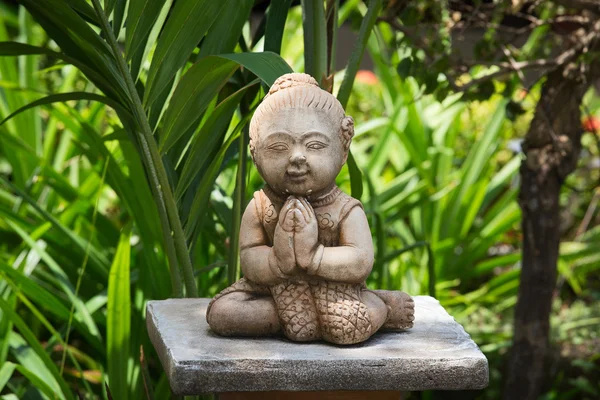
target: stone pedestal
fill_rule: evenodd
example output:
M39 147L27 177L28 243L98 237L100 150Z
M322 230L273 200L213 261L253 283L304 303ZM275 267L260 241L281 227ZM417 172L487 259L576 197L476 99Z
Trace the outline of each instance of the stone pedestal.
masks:
M403 332L378 333L364 343L344 347L323 343L295 343L282 338L223 338L211 332L204 316L209 299L176 299L148 302L146 319L149 334L167 374L173 393L181 395L228 392L229 398L241 398L235 392L271 392L271 398L276 398L277 391L318 391L330 398L340 398L336 391L345 391L352 398L360 398L360 391L379 391L379 396L393 396L401 391L482 389L488 385L488 361L463 328L443 308L436 299L426 296L415 296L415 324L413 329ZM248 398L253 395L266 399L266 394L248 394ZM374 392L363 398L374 398Z

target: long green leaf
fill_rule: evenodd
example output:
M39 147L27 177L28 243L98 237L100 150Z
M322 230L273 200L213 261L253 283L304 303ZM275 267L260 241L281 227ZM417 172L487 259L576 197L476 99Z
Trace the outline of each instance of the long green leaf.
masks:
M64 399L65 397L56 392L47 382L36 374L36 372L30 370L22 365L16 365L16 370L24 376L37 388L46 396L49 398L57 398Z
M59 372L56 366L27 324L12 308L3 298L0 298L0 309L2 309L3 317L12 321L12 322L19 331L29 346L34 350L36 354L42 361L45 366L50 372L58 384L62 392L62 397L70 400L74 399L70 391L67 384ZM56 394L61 395L61 393Z
M234 61L250 71L269 86L272 86L276 79L285 74L293 72L293 70L282 57L275 53L266 51L259 53L236 53L221 55L219 57Z
M194 197L192 207L187 219L185 227L186 237L191 237L198 225L205 211L210 198L210 193L212 192L214 183L218 175L227 151L232 144L239 138L240 131L249 121L250 115L240 122L221 148L216 156L212 161L204 176L198 189Z
M323 0L302 0L304 41L305 69L306 73L314 77L321 86L325 82L327 71L327 36L324 5Z
M91 334L95 336L100 337L98 329L90 314L81 300L74 295L74 289L64 271L52 257L29 235L20 227L12 221L7 219L6 222L10 228L20 236L32 250L36 252L46 264L53 273L61 289L69 298L69 300L75 304L75 308L80 314L81 319L86 325Z
M449 221L455 221L459 220L459 215L465 212L471 200L466 195L467 191L473 186L487 164L490 155L493 151L495 147L493 144L499 133L500 129L505 117L506 109L505 105L508 100L502 100L499 104L483 135L479 141L474 145L461 168L462 178L457 190L451 200ZM450 228L460 229L459 225L446 224L447 231Z
M65 352L69 354L70 358L77 370L79 374L86 391L91 393L91 388L86 380L82 369L77 359L73 354L72 348L70 348L59 332L55 329L45 316L36 308L26 295L22 293L18 287L11 280L7 280L13 290L18 296L21 301L32 313L59 343L65 348ZM61 366L61 376L63 370Z
M175 76L178 70L183 66L194 49L202 39L223 9L225 3L232 0L225 0L220 2L211 0L197 0L195 1L180 1L176 2L159 38L149 72L144 99L144 104L148 107L153 103L167 85Z
M11 376L15 369L16 365L13 363L9 362L5 362L0 368L0 393L1 393Z
M161 152L167 152L187 130L198 117L203 114L210 102L219 92L233 73L238 67L237 63L218 57L210 56L202 59L188 70L179 83L164 117L164 126L159 147Z
M66 31L72 32L72 37L78 41L82 48L88 48L91 54L93 49L96 54L106 60L109 58L110 52L109 48L99 35L69 6L65 6L63 2L58 0L33 1L29 0L21 0L28 7L34 7L40 11L44 11L48 17L52 19L56 23L62 23L62 28Z
M239 138L239 155L236 176L236 182L233 199L231 233L229 254L228 261L228 282L232 284L239 279L239 234L242 216L243 212L246 207L246 188L248 152L249 129L246 124Z
M0 42L0 56L10 56L33 55L45 54L59 58L62 56L61 53L56 52L52 50L24 43L14 42L8 41Z
M136 50L131 54L126 53L127 58L131 60L131 74L134 81L138 80L141 69L143 63L154 46L170 11L173 0L166 0L162 2L162 8L148 34L140 38L143 45L137 46L136 44ZM130 39L129 35L126 39Z
M21 187L26 185L37 165L36 155L40 153L41 148L41 117L32 110L29 110L11 121L5 128L8 134L0 135L0 145L3 149L4 156L11 166L12 173L15 184ZM8 90L2 90L2 100L0 100L0 118L5 117L12 110L21 107L39 95L33 91L26 90L41 87L37 70L40 60L38 56L29 56L27 57L0 58L0 69L2 78L8 85L1 85ZM25 41L32 39L33 33L31 19L22 9L19 15L18 29L19 33L18 39ZM30 153L19 153L18 148L13 148L14 144L12 138L16 138L34 150ZM0 40L12 38L0 23ZM14 87L12 89L9 82L13 83Z
M346 107L351 92L355 77L359 67L369 38L381 9L382 5L382 0L370 0L367 13L362 21L355 47L347 64L342 83L337 96L338 99L344 108Z
M127 98L125 81L119 73L107 44L80 16L69 7L65 7L61 0L47 0L43 1L29 0L22 0L22 2L53 40L60 46L62 51L71 57L78 60L80 65L86 66L83 72L107 94L114 98L125 102ZM105 77L109 84L105 85L96 81L97 76ZM92 75L88 75L88 71L95 71Z
M166 151L173 145L207 107L211 100L215 96L238 66L239 64L253 73L268 85L272 85L277 78L284 74L292 72L291 67L277 54L270 52L260 53L237 53L205 57L188 70L178 85L165 116L165 128L162 136L161 151Z
M125 53L128 60L131 60L132 56L141 48L146 46L146 41L164 6L165 0L130 0L129 5L127 19L127 28Z
M96 26L100 26L98 21L95 13L93 9L87 2L79 0L65 0L65 2L84 18L87 21L91 23Z
M98 0L92 0L94 8L101 21L102 29L105 33L115 60L122 76L125 81L127 94L132 101L132 110L135 116L136 126L130 128L136 136L149 180L155 202L158 209L162 232L170 267L174 296L181 296L183 292L178 267L180 261L181 263L187 291L190 296L197 296L197 289L193 273L193 269L181 222L165 168L156 145L150 125L132 76L124 59L121 54L117 40L112 31L107 17L100 5Z
M239 104L240 100L250 86L248 85L234 93L220 103L213 111L207 119L198 133L192 140L191 147L182 170L175 194L176 198L180 199L196 177L209 165L212 159L210 157L222 142L226 133L232 117Z
M70 311L61 301L42 286L35 283L35 281L16 270L5 264L0 261L0 275L11 279L20 289L30 299L50 313L56 316L66 322L69 318ZM81 317L78 313L74 322L76 328L95 349L102 352L104 349L99 339L91 334L85 325L81 323Z
M109 78L96 70L93 65L88 64L86 62L63 53L58 52L42 47L35 46L23 43L4 41L6 42L0 42L0 56L38 55L46 55L52 58L57 58L75 66L82 72L100 89L107 95L114 94L115 98L119 97Z
M241 36L243 27L249 19L251 10L254 4L254 0L238 0L232 1L224 2L223 9L203 40L197 60L207 56L233 52L237 43Z
M361 199L363 192L363 186L362 173L357 165L353 155L349 150L347 162L350 176L351 188L351 193L353 197L359 200Z
M114 399L124 399L129 398L128 389L127 373L129 360L131 355L130 342L131 301L130 284L130 248L131 226L127 225L123 230L120 237L118 247L111 267L108 286L107 329L107 351L109 386Z
M105 277L107 276L107 269L109 262L107 258L98 250L93 246L88 247L81 237L76 234L65 226L55 217L50 213L39 206L36 201L23 191L1 177L0 178L0 182L15 191L17 195L18 195L29 204L66 237L68 238L78 247L82 254L89 253L92 266L99 275Z
M281 46L285 24L288 15L288 11L290 7L292 0L281 0L277 1L271 2L267 14L264 50L280 54Z
M117 102L107 97L92 93L84 92L71 92L69 93L65 93L50 95L32 102L14 111L0 122L0 126L17 115L27 110L38 106L61 102L84 100L88 100L97 101L108 105L117 110L127 114L130 113Z
M16 362L34 373L36 377L47 383L53 393L53 398L61 393L61 387L45 364L41 357L36 352L18 332L15 330L9 333L6 340L9 344L11 352Z

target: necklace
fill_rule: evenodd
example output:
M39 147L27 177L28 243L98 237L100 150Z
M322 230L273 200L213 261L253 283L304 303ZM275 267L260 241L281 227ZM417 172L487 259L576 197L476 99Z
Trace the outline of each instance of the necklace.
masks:
M320 207L328 205L334 202L341 192L341 191L336 185L332 185L334 186L327 192L317 197L314 197L308 194L307 198L310 204L314 207ZM263 189L266 195L270 198L273 203L283 204L286 200L286 197L274 191L269 185L265 185Z

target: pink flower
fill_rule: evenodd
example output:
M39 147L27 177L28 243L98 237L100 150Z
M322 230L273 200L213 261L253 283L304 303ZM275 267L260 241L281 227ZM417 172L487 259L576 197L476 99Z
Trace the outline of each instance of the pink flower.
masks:
M585 131L589 132L596 133L600 130L600 118L598 118L592 115L587 115L582 122L582 127Z
M372 71L368 70L359 70L356 75L356 79L357 81L365 84L372 85L376 84L379 82L377 77Z

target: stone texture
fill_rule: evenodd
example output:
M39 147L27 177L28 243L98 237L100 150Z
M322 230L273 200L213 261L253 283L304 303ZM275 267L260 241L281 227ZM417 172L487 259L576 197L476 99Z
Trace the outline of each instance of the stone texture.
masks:
M205 315L209 299L175 299L147 302L147 326L150 337L160 357L174 393L191 395L212 392L253 391L388 390L412 391L441 389L448 390L481 389L488 385L488 361L462 327L443 308L436 299L426 296L416 296L415 301L415 321L413 329L403 332L379 332L363 343L349 346L338 346L321 342L295 343L283 338L223 338L210 331Z

